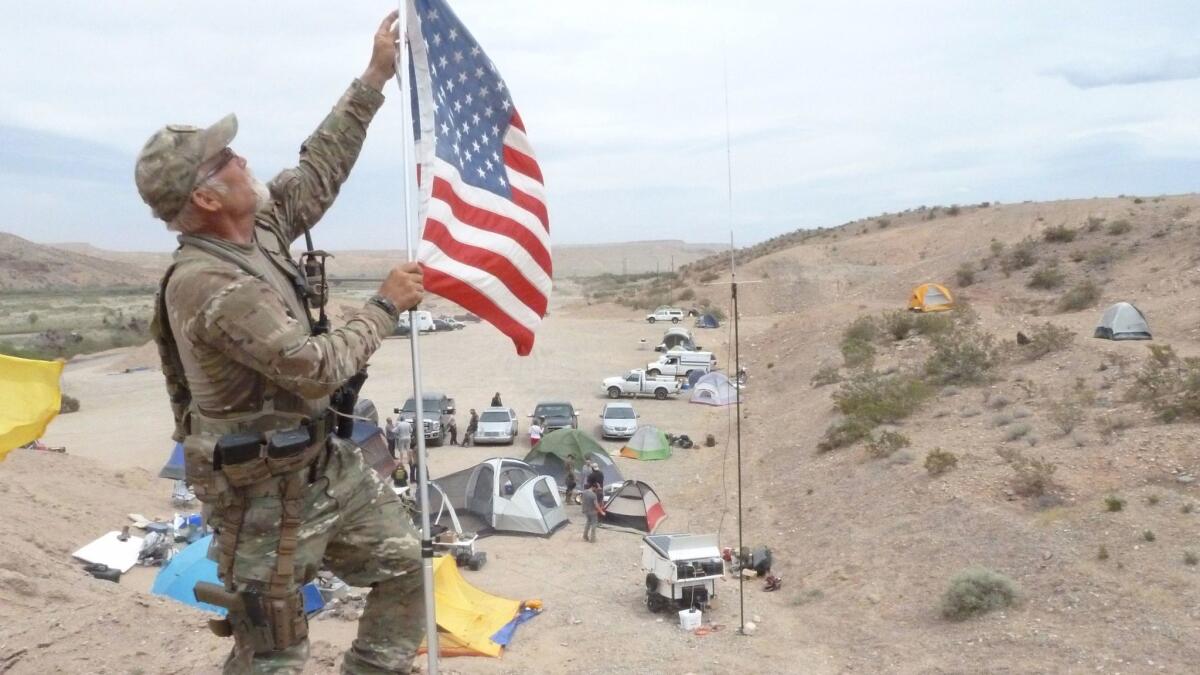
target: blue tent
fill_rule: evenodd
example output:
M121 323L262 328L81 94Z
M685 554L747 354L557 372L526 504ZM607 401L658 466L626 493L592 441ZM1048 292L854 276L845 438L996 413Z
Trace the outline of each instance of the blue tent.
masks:
M207 555L212 538L211 534L200 539L178 552L160 571L156 577L151 589L151 593L171 598L190 606L221 615L226 613L225 609L197 601L194 596L193 590L197 582L205 581L219 584L216 562L209 559ZM305 613L312 614L324 608L324 602L314 582L303 587Z
M158 474L160 478L164 478L176 480L186 480L185 465L183 447L181 443L176 443L168 460Z
M712 314L704 314L696 319L695 326L699 328L718 328L720 324L716 317Z

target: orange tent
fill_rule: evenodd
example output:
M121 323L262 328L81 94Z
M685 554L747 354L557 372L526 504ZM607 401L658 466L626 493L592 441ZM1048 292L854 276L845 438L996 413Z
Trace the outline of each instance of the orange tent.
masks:
M909 299L908 310L922 312L935 312L952 310L954 304L953 297L949 290L944 286L934 283L925 283L914 289Z

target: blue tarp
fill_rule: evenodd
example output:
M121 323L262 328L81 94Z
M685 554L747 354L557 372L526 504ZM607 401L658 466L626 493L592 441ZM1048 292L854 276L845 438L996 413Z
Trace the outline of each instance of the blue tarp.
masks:
M491 637L492 641L502 646L507 647L511 642L518 626L540 614L540 612L529 608L522 608L518 615L493 635Z
M167 462L162 468L158 474L160 478L166 478L176 480L186 480L183 447L181 443L176 443Z
M219 584L216 563L208 558L207 554L212 538L211 534L200 539L178 552L160 571L156 577L151 589L152 593L174 599L184 604L221 615L226 613L225 609L197 601L194 596L193 590L197 582L205 581ZM303 586L304 606L306 613L311 614L323 609L324 602L314 582Z

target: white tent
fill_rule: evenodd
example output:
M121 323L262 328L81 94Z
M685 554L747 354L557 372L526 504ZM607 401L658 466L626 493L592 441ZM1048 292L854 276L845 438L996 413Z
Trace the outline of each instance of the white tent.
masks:
M1095 330L1093 337L1112 340L1148 340L1152 339L1148 324L1143 314L1132 304L1125 302L1119 302L1109 307L1104 313L1099 324Z
M567 522L556 483L552 477L540 475L524 462L510 458L491 458L473 467L434 480L441 494L430 494L431 513L437 513L441 507L440 500L444 494L461 519L471 515L480 521L479 533L485 534L490 531L548 536Z
M693 388L691 403L697 403L718 406L733 405L737 399L737 388L722 372L710 372L699 379Z

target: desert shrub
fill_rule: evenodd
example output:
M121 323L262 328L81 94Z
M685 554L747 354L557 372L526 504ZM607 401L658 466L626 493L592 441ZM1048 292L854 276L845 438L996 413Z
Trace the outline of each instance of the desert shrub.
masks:
M880 320L884 333L891 336L893 340L898 341L902 340L909 336L915 329L916 323L915 315L911 312L904 310L894 310L883 314Z
M1075 241L1077 230L1067 227L1064 223L1058 226L1049 228L1043 231L1043 238L1046 242L1057 243L1065 243Z
M924 464L924 467L930 476L939 476L957 467L958 457L951 452L945 451L940 448L935 448L927 454Z
M677 296L677 301L688 301L693 300L696 296L695 290L688 288L680 292Z
M975 283L976 270L973 264L969 262L964 262L956 271L955 276L957 285L961 287L968 287Z
M1149 345L1151 355L1136 375L1135 380L1127 394L1128 398L1140 402L1165 422L1180 420L1193 421L1200 420L1200 357L1180 358L1170 345Z
M933 340L933 349L924 366L925 373L935 382L942 385L954 384L959 385L982 383L988 379L990 372L998 362L998 351L991 335L973 330L959 330L945 335L935 336Z
M838 366L831 365L820 368L813 376L810 381L813 387L819 387L837 383L842 380Z
M1088 265L1094 268L1099 268L1106 267L1120 258L1120 251L1114 246L1101 246L1089 250L1086 254L1086 260Z
M961 211L960 207L956 204L949 207L946 211L947 215L951 216L955 216L960 215Z
M869 421L874 425L899 422L913 413L933 394L932 389L920 379L908 374L899 374L888 376L868 372L845 382L833 396L835 405L844 415Z
M1102 229L1105 221L1105 217L1095 216L1089 216L1087 219L1087 223L1086 228L1088 232L1096 232Z
M866 448L867 454L874 458L880 459L888 457L897 451L906 447L909 447L911 443L909 438L897 432L889 431L884 431L877 436L873 438L867 443Z
M1051 420L1064 436L1072 432L1084 418L1084 406L1077 397L1067 397L1051 401L1049 409L1049 416Z
M1119 236L1127 233L1132 230L1132 226L1128 220L1120 219L1110 222L1106 229L1106 234L1113 236Z
M1032 431L1032 426L1027 423L1021 423L1010 426L1005 433L1005 440L1010 442L1026 436Z
M1047 261L1031 274L1027 286L1031 288L1043 290L1052 290L1061 287L1065 280L1065 275L1059 267L1057 261Z
M1069 260L1075 263L1080 263L1084 262L1087 258L1087 252L1081 249L1076 249L1071 251L1068 255Z
M1047 494L1054 487L1053 478L1054 474L1057 470L1057 465L1043 457L1035 458L1027 457L1017 449L997 449L997 454L1005 461L1014 472L1011 483L1015 493L1022 496L1037 497Z
M953 331L955 327L954 321L950 314L945 312L941 313L934 313L918 314L913 317L913 332L921 335L930 336L941 335Z
M1007 275L1014 271L1031 267L1037 262L1036 241L1030 238L1026 238L1008 249L1001 259L1001 268Z
M1185 551L1183 558L1184 564L1188 566L1197 566L1200 562L1200 556L1197 556L1197 554L1191 551Z
M1156 536L1153 531L1149 530L1145 530L1142 535L1143 540L1147 542L1153 542L1156 540Z
M879 229L885 229L890 226L891 220L885 217L881 217L876 220L876 224Z
M856 318L843 332L843 341L854 340L859 340L867 342L872 342L878 338L879 334L879 327L877 322L874 317L867 315Z
M850 368L869 367L873 362L876 351L874 346L869 342L857 339L842 341L840 348L846 367Z
M699 280L702 283L709 283L714 281L718 279L719 275L715 272L710 271L704 273L700 275Z
M1070 347L1074 339L1074 333L1070 329L1047 322L1041 326L1032 330L1028 344L1019 347L1025 359L1032 361L1047 355Z
M76 412L80 409L80 404L79 400L66 394L62 394L60 406L60 414L66 414Z
M1097 427L1102 436L1106 438L1110 438L1119 432L1127 429L1133 427L1133 421L1124 415L1118 414L1111 414L1101 416L1096 418Z
M1099 286L1091 280L1084 280L1070 289L1061 296L1057 303L1057 311L1062 312L1068 312L1077 311L1091 307L1100 299L1101 292Z
M1151 494L1146 497L1146 501L1147 505L1152 506L1156 506L1160 503L1161 499L1157 494Z
M1105 510L1109 512L1118 512L1122 511L1125 505L1125 500L1115 495L1109 495L1104 499L1105 506Z
M1011 414L1001 413L993 416L992 423L995 427L1003 427L1013 423L1013 418Z
M1109 553L1105 545L1100 545L1098 549L1097 555L1097 559L1103 561L1109 559Z
M1005 248L1005 244L1004 243L994 239L992 239L989 245L990 251L993 257L999 257L1003 252Z
M941 613L944 618L959 621L997 609L1008 607L1016 603L1017 591L1015 584L1007 577L994 571L982 568L970 568L960 572L953 577L949 587L943 596L941 604Z
M821 453L828 452L835 449L852 445L870 436L870 432L876 425L866 419L855 417L847 417L829 426L817 446L817 450Z

